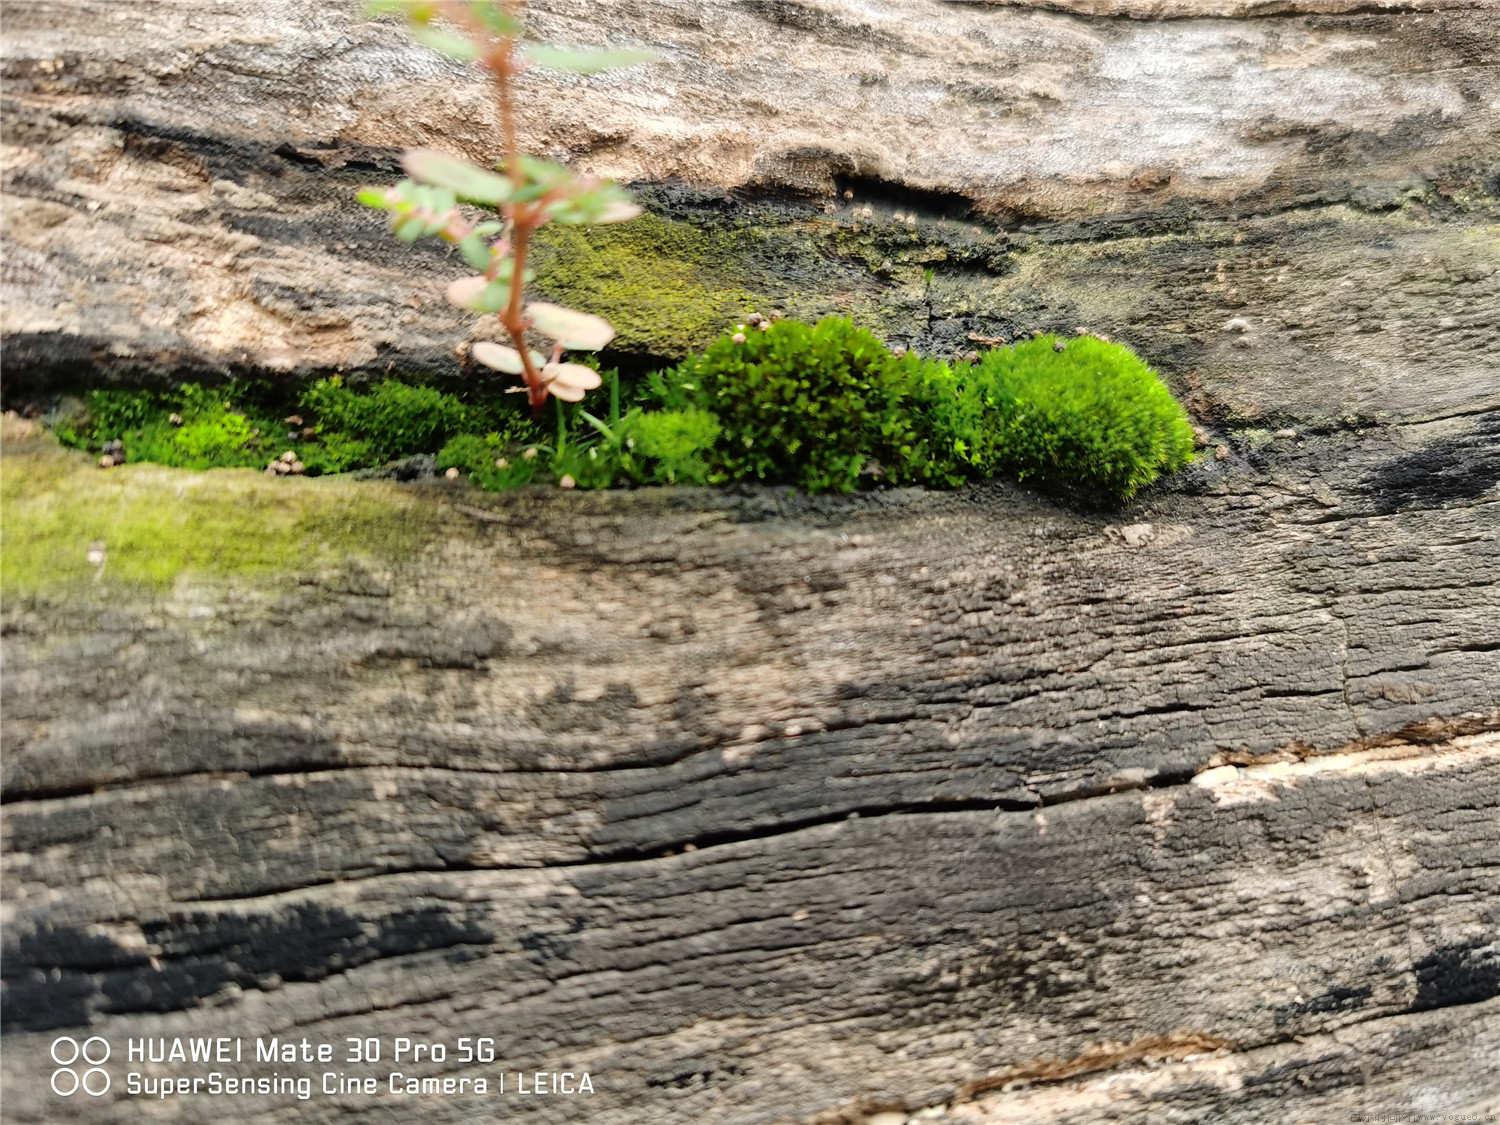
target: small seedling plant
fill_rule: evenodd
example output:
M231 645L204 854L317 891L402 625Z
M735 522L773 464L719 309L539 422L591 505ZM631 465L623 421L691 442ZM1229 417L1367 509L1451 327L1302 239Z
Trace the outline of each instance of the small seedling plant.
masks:
M587 75L649 61L654 54L638 50L574 50L525 41L521 0L371 0L371 12L400 14L416 41L453 57L476 63L489 74L498 103L503 157L495 171L431 149L406 151L401 162L409 178L389 188L364 188L358 197L362 203L390 213L393 234L407 243L432 235L455 247L475 273L448 285L447 300L479 314L497 314L511 345L482 340L471 347L472 359L486 367L521 378L533 413L539 416L549 396L572 403L602 384L598 372L587 366L562 360L567 351L598 351L614 337L614 328L600 316L526 297L526 287L534 277L527 263L535 232L547 223L582 225L626 222L641 212L620 187L521 152L516 125L517 77L533 66ZM553 341L548 355L531 350L528 332ZM486 209L492 217L472 221L459 204Z

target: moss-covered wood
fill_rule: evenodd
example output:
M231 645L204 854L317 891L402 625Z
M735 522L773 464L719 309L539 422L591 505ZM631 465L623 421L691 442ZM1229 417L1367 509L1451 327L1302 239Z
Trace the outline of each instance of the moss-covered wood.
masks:
M1071 514L1013 489L807 498L788 491L458 494L437 483L410 495L438 519L398 556L305 557L288 572L250 576L187 568L156 590L103 580L6 600L6 1115L55 1120L36 1074L56 1033L154 1034L495 1035L511 1067L592 1071L598 1092L588 1102L451 1098L421 1104L421 1119L458 1122L497 1111L534 1121L855 1120L881 1109L1087 1121L1109 1090L1127 1089L1126 1120L1152 1121L1166 1103L1230 1122L1403 1112L1413 1089L1440 1081L1455 1112L1479 1112L1495 1095L1487 1054L1495 1022L1499 673L1494 419L1272 441L1251 460L1208 461L1124 520ZM416 1110L353 1096L309 1103L266 1097L252 1111L271 1122ZM235 498L239 477L146 471L119 479L169 502L174 481ZM200 1102L161 1106L166 1120L201 1120ZM128 1101L92 1103L90 1120L135 1112ZM320 482L273 482L293 505Z
M646 186L673 293L630 330L645 364L743 295L806 316L840 311L892 339L946 355L1034 329L1101 331L1150 355L1222 445L1126 518L1070 512L1009 486L808 498L777 489L455 494L428 483L413 498L435 524L365 538L251 571L188 560L155 583L129 584L114 566L4 597L6 1117L53 1122L59 1105L40 1085L54 1034L495 1035L508 1066L593 1072L591 1101L251 1102L228 1115L255 1120L805 1121L843 1124L897 1111L927 1121L1308 1121L1483 1115L1495 1106L1497 774L1495 256L1495 11L1471 5L1242 0L625 4L607 29L593 0L531 0L541 34L562 43L636 37L671 46L665 62L636 77L539 87L522 130L538 149ZM67 385L253 375L298 385L340 371L354 384L456 369L465 322L435 298L454 270L443 256L400 261L350 196L416 138L486 159L495 125L464 75L354 19L355 4L136 5L41 1L6 9L5 394L15 402ZM260 481L126 468L104 488L165 505ZM571 282L606 299L621 255L600 243ZM61 569L89 566L93 531L68 517L53 547ZM139 1117L139 1106L112 1099L73 1103L86 1119ZM300 511L320 482L276 481L275 494ZM203 1104L176 1102L156 1115L196 1122Z

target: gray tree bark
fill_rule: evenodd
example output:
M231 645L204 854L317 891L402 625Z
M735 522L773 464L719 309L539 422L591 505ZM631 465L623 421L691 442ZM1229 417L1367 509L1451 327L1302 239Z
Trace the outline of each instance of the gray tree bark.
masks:
M1009 486L812 499L771 489L489 496L429 485L440 531L398 565L335 565L252 581L182 580L160 597L115 589L14 599L5 607L5 1093L10 1120L140 1120L149 1108L123 1092L126 1036L494 1037L499 1063L403 1065L409 1075L588 1071L591 1095L167 1099L151 1119L687 1122L1488 1120L1500 1113L1500 574L1494 7L1451 4L1081 4L623 3L610 11L560 0L533 5L549 38L665 45L654 71L539 89L526 126L551 151L633 180L674 216L732 229L728 191L773 232L856 222L817 196L845 183L924 224L891 271L834 258L795 279L829 308L855 307L929 346L1079 318L1152 354L1224 447L1121 514L1074 513ZM77 3L7 11L6 385L14 398L90 381L238 371L289 378L437 362L466 329L425 297L452 266L434 257L410 273L346 196L412 138L482 153L489 111L465 76L336 5ZM54 1035L111 1039L110 1094L61 1100L45 1086ZM926 259L937 277L914 291L903 271Z

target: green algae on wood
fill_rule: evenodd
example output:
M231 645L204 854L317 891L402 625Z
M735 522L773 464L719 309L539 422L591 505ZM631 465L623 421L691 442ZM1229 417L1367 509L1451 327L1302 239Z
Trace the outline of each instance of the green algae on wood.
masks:
M440 528L441 512L422 506L420 498L383 483L342 480L272 479L255 470L231 469L197 472L137 463L103 471L83 456L60 449L49 437L26 433L26 424L6 426L4 455L0 460L0 488L5 514L3 559L0 563L0 588L7 598L48 593L96 583L162 590L185 576L236 577L307 571L351 561L391 562L414 553Z
M756 237L751 231L708 232L682 222L647 214L627 224L595 228L551 226L538 234L535 259L539 290L556 300L603 315L616 329L615 350L674 359L706 345L733 322L769 300L735 264L745 258L743 243Z

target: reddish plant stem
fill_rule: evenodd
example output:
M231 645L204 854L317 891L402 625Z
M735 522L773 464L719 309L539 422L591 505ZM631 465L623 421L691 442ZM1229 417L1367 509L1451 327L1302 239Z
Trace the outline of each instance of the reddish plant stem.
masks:
M531 204L513 203L506 205L505 212L510 224L512 270L508 301L499 318L520 357L533 415L540 416L547 397L543 377L533 360L526 342L527 323L524 312L525 269L531 236L544 214L545 199ZM517 69L514 36L501 36L495 47L482 55L484 64L491 74L498 100L506 170L512 184L519 188L524 179L511 80ZM454 3L445 8L447 15L468 28L477 40L489 37L486 28L473 17L464 4ZM505 0L506 13L518 23L523 0Z
M540 213L539 205L510 204L512 273L509 300L501 319L520 356L533 414L539 416L545 404L546 395L544 382L532 359L525 337L527 326L523 310L525 271L530 239ZM498 99L506 164L512 184L519 187L524 177L516 125L513 91L511 81L515 68L515 41L512 36L502 38L490 64ZM519 19L515 0L506 3L507 14Z

